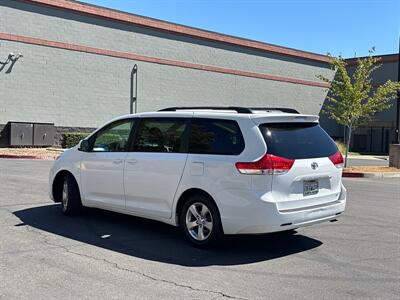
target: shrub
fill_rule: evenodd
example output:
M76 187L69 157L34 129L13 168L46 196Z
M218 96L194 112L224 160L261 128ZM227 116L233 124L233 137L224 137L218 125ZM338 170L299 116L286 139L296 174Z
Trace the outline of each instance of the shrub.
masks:
M111 133L106 133L108 134L102 134L101 136L97 137L96 142L97 145L108 145L117 143L121 142L121 138L120 135Z
M343 155L345 155L346 150L346 146L342 141L336 140L335 142L339 150L342 154Z
M89 135L89 133L75 132L73 133L66 133L62 134L62 139L61 144L62 148L69 148L73 147L79 143L79 141L85 138ZM122 142L121 141L120 135L116 134L108 133L109 134L104 134L102 135L97 139L96 144L103 144L105 145Z
M79 141L85 138L90 134L88 133L76 132L74 133L63 133L62 135L62 139L61 144L62 148L69 148L73 147L79 143Z

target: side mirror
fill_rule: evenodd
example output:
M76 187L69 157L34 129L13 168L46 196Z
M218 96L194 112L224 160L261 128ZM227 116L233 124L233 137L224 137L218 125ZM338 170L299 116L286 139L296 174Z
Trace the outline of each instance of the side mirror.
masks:
M84 139L80 141L78 148L79 151L85 152L89 152L90 150L90 145L88 140Z

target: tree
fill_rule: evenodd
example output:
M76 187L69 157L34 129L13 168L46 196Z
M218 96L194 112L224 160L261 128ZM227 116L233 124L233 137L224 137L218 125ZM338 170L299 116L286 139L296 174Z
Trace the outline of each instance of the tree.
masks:
M347 166L347 159L352 132L358 127L368 122L373 118L375 113L382 111L391 107L392 101L400 87L400 83L396 82L388 81L375 88L373 86L371 82L371 73L381 66L380 62L380 58L372 56L373 51L370 51L370 55L365 58L361 58L357 59L357 66L353 73L349 75L346 62L342 57L331 57L331 68L337 71L333 81L321 75L316 77L330 84L330 89L328 94L326 107L323 109L323 113L327 114L329 118L344 126L347 130L346 150L345 155L345 166Z

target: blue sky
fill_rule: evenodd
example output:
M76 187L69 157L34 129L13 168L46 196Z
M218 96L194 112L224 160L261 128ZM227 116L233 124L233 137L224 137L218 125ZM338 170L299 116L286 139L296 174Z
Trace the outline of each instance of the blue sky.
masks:
M377 54L398 53L400 28L400 0L232 0L84 0L84 2L112 8L150 17L227 34L233 35L279 45L324 54L328 53L350 57L368 55L368 49L375 46Z

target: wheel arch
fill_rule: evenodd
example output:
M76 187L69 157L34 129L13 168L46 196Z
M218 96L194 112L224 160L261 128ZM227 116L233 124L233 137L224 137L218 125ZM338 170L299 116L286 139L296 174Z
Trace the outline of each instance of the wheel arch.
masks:
M60 170L55 176L52 185L52 193L54 201L54 202L58 203L61 202L63 182L64 182L64 178L68 175L70 175L74 180L79 190L79 186L77 181L75 177L72 172L69 171L64 169L65 170Z
M177 202L175 212L175 217L177 226L180 226L179 221L179 216L181 212L185 202L192 196L195 195L201 195L206 197L212 201L215 205L217 209L220 218L221 220L221 214L218 205L212 196L207 192L202 189L198 188L190 188L186 190L180 195L180 196Z

